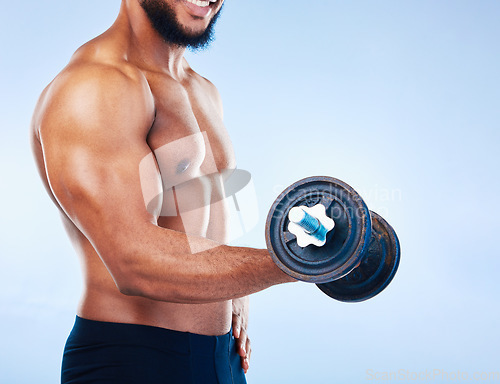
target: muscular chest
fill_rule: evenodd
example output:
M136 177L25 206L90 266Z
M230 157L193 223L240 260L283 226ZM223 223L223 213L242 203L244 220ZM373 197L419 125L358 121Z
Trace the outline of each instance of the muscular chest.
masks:
M177 184L176 179L184 179L211 174L236 167L233 150L229 137L223 123L220 109L207 88L195 80L181 83L159 76L152 76L149 80L155 101L156 112L155 121L147 137L147 141L157 159L164 182L166 178Z

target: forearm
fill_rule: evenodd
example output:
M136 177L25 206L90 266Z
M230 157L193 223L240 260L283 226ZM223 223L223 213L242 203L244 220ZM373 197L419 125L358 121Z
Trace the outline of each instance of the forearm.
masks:
M157 300L181 303L201 303L216 302L244 296L260 291L274 285L295 280L282 272L274 263L266 250L222 245L201 237L189 236L183 233L166 229L149 224L141 236L144 241L134 241L132 246L128 247L125 266L121 268L123 274L120 289L124 294L142 296ZM193 254L190 249L207 249Z

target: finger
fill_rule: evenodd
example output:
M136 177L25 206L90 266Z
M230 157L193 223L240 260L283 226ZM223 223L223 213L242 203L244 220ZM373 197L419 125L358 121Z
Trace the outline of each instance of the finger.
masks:
M249 368L251 352L251 345L250 340L247 336L246 343L246 355L243 357L241 357L241 364L242 368L246 374Z
M240 337L241 331L241 317L239 316L233 315L233 325L232 323L233 329L233 336L237 339L241 338Z
M242 357L246 357L247 353L246 347L248 338L247 333L243 330L242 329L240 336L239 340L238 338L237 348L238 354Z
M243 357L244 356L241 351L242 351L241 340L242 339L235 339L235 343L236 353L241 357Z
M249 366L249 362L248 358L241 358L241 365L243 370L245 374L248 372Z
M247 353L246 358L248 361L249 362L250 360L252 351L250 339L247 336L246 345L246 351Z
M240 337L240 328L239 326L235 326L233 329L233 336L237 339L241 338Z
M245 344L246 346L246 352L244 355L240 354L241 366L245 373L247 373L249 366L250 359L249 358L250 354L250 350L248 349L250 346L250 344L248 342L248 337L247 340Z

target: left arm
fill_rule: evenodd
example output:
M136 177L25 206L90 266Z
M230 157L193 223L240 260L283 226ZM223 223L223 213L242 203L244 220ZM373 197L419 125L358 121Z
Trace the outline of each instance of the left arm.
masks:
M241 358L241 365L246 375L249 368L249 362L251 354L251 344L247 333L249 313L249 296L245 296L237 299L232 299L232 331L236 341L237 352ZM219 93L215 86L208 81L211 95L216 107L219 111L221 119L223 119L223 107L221 98Z

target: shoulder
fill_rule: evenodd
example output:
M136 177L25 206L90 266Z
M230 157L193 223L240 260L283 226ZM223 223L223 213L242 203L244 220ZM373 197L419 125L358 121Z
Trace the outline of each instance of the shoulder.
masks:
M88 126L98 125L102 128L110 125L127 123L139 130L148 129L151 125L155 115L154 100L145 77L140 70L125 61L97 58L89 51L81 48L73 57L70 62L43 91L37 104L33 118L33 127L36 133L41 129L49 130L56 124L63 124L68 129L83 122Z
M223 105L221 96L217 88L211 81L197 73L189 67L190 74L196 82L203 90L204 94L208 96L219 112L222 118L223 112Z

